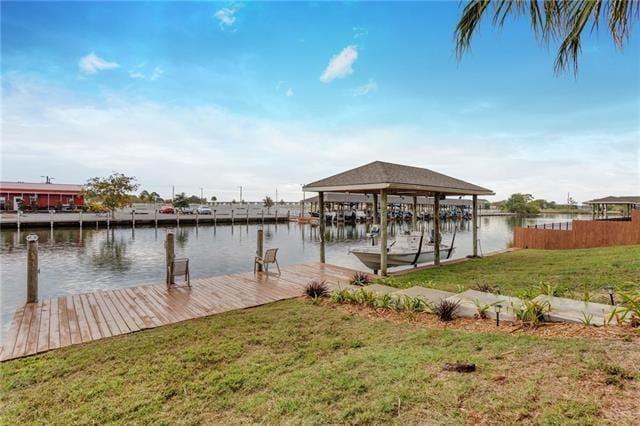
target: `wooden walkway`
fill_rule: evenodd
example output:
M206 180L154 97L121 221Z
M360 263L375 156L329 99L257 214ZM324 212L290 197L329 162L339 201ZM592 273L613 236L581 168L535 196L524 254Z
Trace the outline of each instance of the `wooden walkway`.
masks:
M16 311L0 352L0 361L23 357L71 345L83 343L228 311L256 306L280 300L297 297L303 294L306 284L313 279L325 280L330 284L348 283L355 271L333 265L314 263L283 267L280 278L271 272L255 274L251 272L191 280L192 288L180 287L167 290L164 284L154 284L60 297L27 304Z

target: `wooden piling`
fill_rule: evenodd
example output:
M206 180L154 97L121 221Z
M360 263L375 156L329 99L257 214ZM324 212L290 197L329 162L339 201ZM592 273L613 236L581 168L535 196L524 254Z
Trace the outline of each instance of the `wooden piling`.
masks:
M388 238L387 237L388 230L387 229L387 213L388 199L386 190L381 190L380 199L380 273L383 277L387 275L387 262L388 258L387 245Z
M263 257L264 250L263 252L264 245L263 247L264 239L264 233L263 229L258 229L257 232L257 241L256 256L257 256L261 258ZM258 271L261 272L263 271L263 268L261 264L258 264Z
M175 235L173 230L167 230L165 244L166 273L166 285L168 289L173 284L175 284L174 280L173 271L175 256Z
M473 251L473 257L478 257L478 199L477 195L472 195L472 219L473 223L472 227Z
M434 265L439 266L440 264L440 193L436 192L434 195L434 250Z
M38 300L38 276L39 272L38 263L38 238L36 234L31 234L26 237L27 243L27 303L36 303Z
M324 193L325 192L319 192L318 196L319 212L319 220L320 242L320 262L325 264L325 225L326 227L325 218Z

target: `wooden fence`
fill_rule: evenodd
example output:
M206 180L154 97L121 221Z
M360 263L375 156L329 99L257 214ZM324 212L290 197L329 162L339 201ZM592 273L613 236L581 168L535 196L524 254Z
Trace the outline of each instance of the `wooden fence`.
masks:
M515 228L513 246L519 248L544 249L570 249L640 244L640 210L634 210L632 214L632 221L609 221L573 220L571 230L523 228Z

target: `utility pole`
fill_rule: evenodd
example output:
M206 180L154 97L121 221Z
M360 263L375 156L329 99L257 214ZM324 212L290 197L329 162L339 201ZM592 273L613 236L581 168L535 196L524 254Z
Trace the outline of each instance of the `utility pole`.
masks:
M205 203L204 202L203 192L203 188L201 186L200 190L201 194L200 200L201 198L201 204Z
M240 191L240 203L242 203L242 190L243 190L242 186L239 187Z
M278 190L276 187L276 191L275 194L276 192L275 201L276 205L278 202Z
M51 184L53 179L54 179L54 178L47 175L42 175L41 178L45 178L45 183L47 184Z
M173 185L172 188L172 202L175 201L175 185Z

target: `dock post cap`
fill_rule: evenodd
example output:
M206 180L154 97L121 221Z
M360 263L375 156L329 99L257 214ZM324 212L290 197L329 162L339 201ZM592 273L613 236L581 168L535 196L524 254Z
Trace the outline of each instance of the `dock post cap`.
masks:
M26 236L27 243L28 242L37 242L38 240L38 236L35 234L30 234Z

